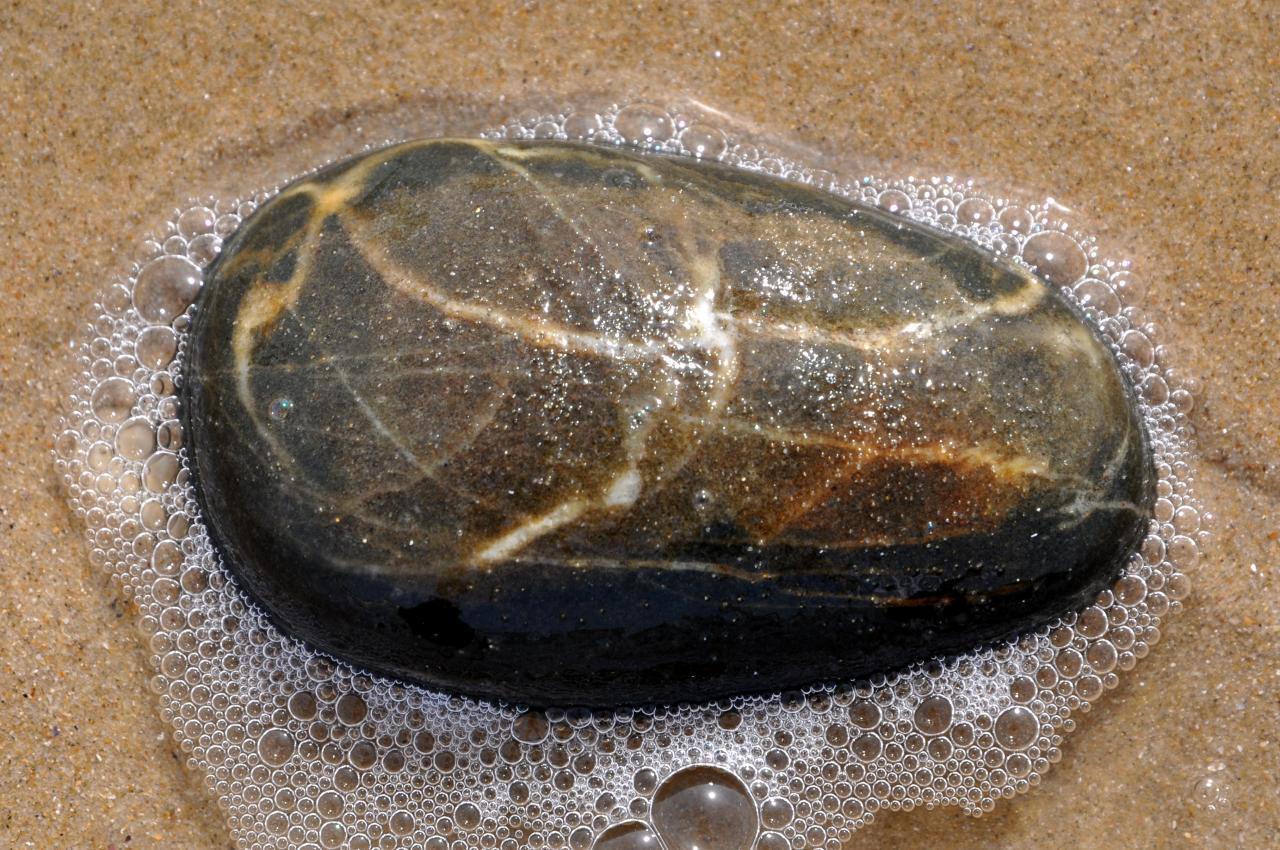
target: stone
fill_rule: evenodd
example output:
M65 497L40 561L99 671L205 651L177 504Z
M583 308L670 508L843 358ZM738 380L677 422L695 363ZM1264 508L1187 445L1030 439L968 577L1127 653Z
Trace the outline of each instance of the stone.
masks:
M286 187L244 222L207 273L182 359L183 414L204 521L217 550L242 587L284 631L359 667L455 693L528 705L607 706L701 700L861 677L1013 635L1089 604L1118 574L1149 526L1154 472L1140 409L1110 350L1080 313L1035 274L963 240L800 184L692 159L567 143L430 140L402 144L333 165Z

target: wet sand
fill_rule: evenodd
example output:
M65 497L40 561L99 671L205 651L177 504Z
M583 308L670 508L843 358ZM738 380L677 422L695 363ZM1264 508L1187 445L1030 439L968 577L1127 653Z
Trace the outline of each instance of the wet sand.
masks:
M545 3L428 8L315 2L302 11L265 5L240 11L148 2L99 7L59 2L0 10L0 103L6 104L0 153L0 696L0 845L7 847L222 848L231 842L201 778L188 774L147 687L150 670L132 610L88 558L83 536L54 476L49 437L75 366L69 352L110 274L124 272L132 246L191 191L199 191L244 153L423 99L526 102L530 94L616 93L619 100L690 98L778 136L899 171L958 175L1054 198L1082 213L1110 251L1132 258L1147 287L1146 307L1180 371L1199 380L1197 493L1216 518L1216 543L1194 573L1194 594L1147 659L1086 716L1041 787L976 820L952 810L885 815L854 836L853 847L1266 848L1280 831L1280 446L1280 201L1280 10L1267 3L1078 9L1065 17L1046 3L980 8L978 4L797 6L784 15L759 4L597 4L565 11Z

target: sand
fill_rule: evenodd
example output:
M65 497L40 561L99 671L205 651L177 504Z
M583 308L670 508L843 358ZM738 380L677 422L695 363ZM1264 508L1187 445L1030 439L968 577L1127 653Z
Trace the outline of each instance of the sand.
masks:
M853 847L1266 848L1280 835L1280 530L1280 236L1280 6L1264 3L1078 6L1064 14L1053 4L798 4L781 11L764 4L623 3L424 6L317 2L300 9L268 3L220 10L207 3L17 4L0 11L0 293L0 825L3 847L218 848L231 846L220 814L199 778L186 772L146 684L150 673L134 615L105 576L89 565L81 529L66 506L50 460L51 429L68 390L74 359L68 354L109 274L124 272L131 246L189 192L205 189L241 156L418 101L524 104L533 95L615 94L621 99L693 99L777 136L893 169L968 177L1055 198L1083 214L1110 249L1132 258L1148 289L1146 305L1180 371L1202 383L1196 407L1198 494L1216 517L1216 544L1196 570L1194 594L1151 655L1086 717L1041 787L975 820L950 809L883 816L854 837Z

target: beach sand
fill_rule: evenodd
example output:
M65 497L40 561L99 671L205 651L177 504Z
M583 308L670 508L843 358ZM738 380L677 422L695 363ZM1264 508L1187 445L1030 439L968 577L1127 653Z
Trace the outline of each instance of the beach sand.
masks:
M82 529L68 508L50 456L51 432L69 389L75 358L69 353L110 275L125 272L134 244L189 192L203 191L241 156L422 100L524 104L533 96L615 93L620 100L686 98L787 139L896 171L954 175L1053 198L1079 212L1110 251L1131 258L1177 369L1202 383L1195 410L1197 493L1215 517L1215 544L1195 570L1193 594L1150 655L1087 715L1041 787L976 820L951 809L884 815L853 837L850 847L1009 848L1269 848L1280 829L1280 326L1280 8L1273 3L1076 5L1066 14L1051 4L736 4L628 3L418 6L315 1L302 8L267 3L220 11L205 3L14 3L0 12L0 514L0 846L223 849L231 840L202 779L187 772L147 685L150 670L134 614L107 577L89 565Z

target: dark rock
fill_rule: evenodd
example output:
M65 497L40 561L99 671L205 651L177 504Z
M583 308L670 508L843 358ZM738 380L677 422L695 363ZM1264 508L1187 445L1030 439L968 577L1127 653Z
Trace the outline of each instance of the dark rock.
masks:
M1008 635L1084 605L1112 581L1148 527L1154 478L1140 414L1110 352L1083 318L1040 279L961 240L807 187L698 161L577 145L444 140L405 144L332 166L285 189L242 225L208 275L187 349L183 407L207 525L230 569L284 630L357 665L451 691L530 704L612 704L693 700L856 677Z

